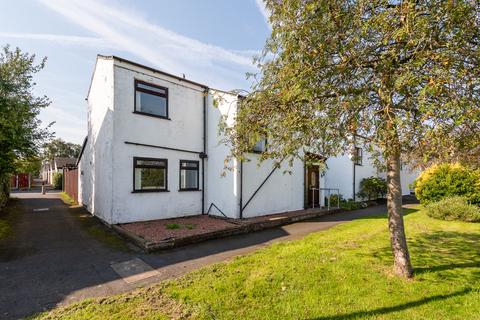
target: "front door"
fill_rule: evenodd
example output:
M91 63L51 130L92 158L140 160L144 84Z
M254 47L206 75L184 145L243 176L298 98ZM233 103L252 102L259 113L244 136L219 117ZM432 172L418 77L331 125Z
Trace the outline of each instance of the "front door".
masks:
M320 187L319 178L319 166L313 165L311 165L307 167L307 206L308 208L319 207L319 185Z

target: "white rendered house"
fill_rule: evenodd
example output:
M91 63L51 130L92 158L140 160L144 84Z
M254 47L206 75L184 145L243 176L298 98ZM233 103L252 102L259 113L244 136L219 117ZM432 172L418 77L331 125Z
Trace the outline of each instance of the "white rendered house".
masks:
M338 188L345 198L352 198L354 181L352 175L355 166L355 183L357 192L359 181L363 178L377 174L367 159L363 158L363 165L354 166L349 156L341 156L327 160L328 170L323 173L319 170L321 159L309 162L308 166L299 160L295 160L289 174L283 173L284 169L274 169L272 161L265 161L258 167L255 153L248 154L249 161L232 160L229 171L224 171L225 159L229 153L229 148L221 142L218 126L221 117L227 117L227 124L233 124L237 106L238 96L117 57L98 55L88 94L88 134L78 161L79 177L79 201L93 214L110 224L123 223L195 215L206 213L233 218L243 218L302 209L322 205L322 188Z

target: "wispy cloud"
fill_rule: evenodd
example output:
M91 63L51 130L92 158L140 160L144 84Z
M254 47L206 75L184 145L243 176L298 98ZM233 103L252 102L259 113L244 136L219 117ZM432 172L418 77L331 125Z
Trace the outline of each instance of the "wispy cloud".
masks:
M252 58L245 53L240 53L184 36L148 21L142 14L135 12L129 8L121 7L115 2L111 2L87 0L76 1L66 0L39 0L42 4L88 30L97 36L120 49L138 57L159 68L179 74L184 73L195 80L222 87L229 86L240 86L245 84L244 75L246 71L253 71Z
M54 101L54 103L42 111L39 117L42 121L44 125L55 122L51 128L51 131L55 133L59 137L63 138L70 142L81 143L81 142L86 134L86 124L84 118L85 115L77 116L70 110L65 110L65 106Z
M264 18L266 23L267 23L268 27L271 28L271 26L269 22L270 14L269 10L266 8L263 0L255 0L257 6Z
M55 34L25 33L0 32L0 37L6 38L23 39L35 40L50 41L58 43L56 44L77 45L86 46L100 48L113 48L114 46L107 41L101 38L80 36Z

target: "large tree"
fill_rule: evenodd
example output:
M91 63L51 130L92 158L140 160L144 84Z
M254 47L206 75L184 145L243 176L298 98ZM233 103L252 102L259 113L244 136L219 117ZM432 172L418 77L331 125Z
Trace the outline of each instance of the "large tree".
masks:
M49 99L44 96L39 97L34 95L33 90L35 83L33 78L36 73L43 69L46 59L41 59L39 63L35 62L35 55L24 53L18 48L11 50L9 46L0 47L0 173L0 184L5 185L10 173L15 171L15 160L24 159L37 155L41 144L49 135L47 128L42 126L41 122L38 118L41 109L47 107L50 103ZM5 198L5 193L8 188L2 188L0 196Z
M82 146L78 144L67 142L60 138L55 138L48 142L43 145L42 158L46 160L51 160L55 157L61 157L74 158L78 157Z
M259 138L267 137L269 148L262 154L261 159L273 158L278 161L300 157L307 151L316 152L326 157L349 151L356 137L363 136L362 140L386 169L388 190L387 198L388 220L395 273L405 277L413 276L403 222L400 174L400 155L409 160L409 155L415 155L427 141L433 146L425 149L425 158L437 155L439 146L454 149L463 138L478 129L480 101L479 24L480 14L478 1L412 0L265 0L271 15L272 31L261 56L256 59L260 72L250 94L242 101L234 127L225 129L229 140L233 147L231 156L241 158ZM456 139L448 139L452 134Z

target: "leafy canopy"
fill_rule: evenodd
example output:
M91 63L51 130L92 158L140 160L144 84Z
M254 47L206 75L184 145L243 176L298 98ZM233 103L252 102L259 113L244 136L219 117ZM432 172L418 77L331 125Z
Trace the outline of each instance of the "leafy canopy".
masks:
M357 194L359 197L370 200L375 200L380 197L383 198L387 193L387 183L385 179L378 177L370 176L372 177L365 178L360 181L360 190Z
M379 150L385 158L391 153L426 158L439 157L447 151L454 152L463 138L478 134L480 127L480 71L479 38L480 3L472 0L446 1L442 0L398 1L374 0L267 0L266 4L271 13L272 33L261 56L256 61L261 71L251 93L243 100L234 126L225 128L229 142L234 146L232 156L241 157L262 137L267 137L269 147L262 157L280 159L300 156L305 149L330 157L348 149L355 135L362 135L371 150Z
M50 103L49 99L45 96L38 97L34 95L33 90L35 83L33 78L36 73L43 69L46 59L45 57L37 65L35 62L36 57L23 52L18 48L12 51L8 45L0 49L0 163L0 175L3 176L14 171L15 167L15 160L28 158L36 155L42 142L50 136L48 129L41 126L41 122L37 117L42 109L48 106Z
M56 157L60 157L77 158L81 150L82 145L67 142L60 138L56 138L44 144L43 147L42 157L46 160L51 160Z

